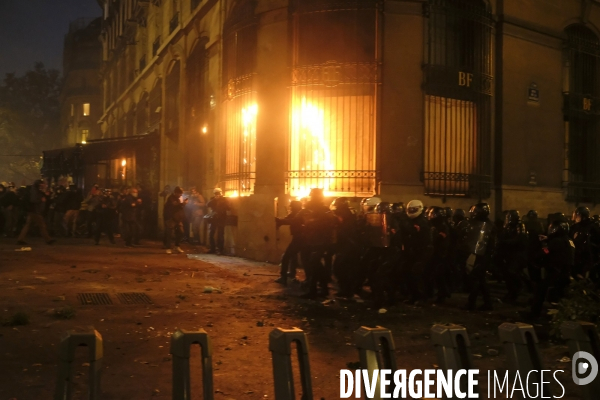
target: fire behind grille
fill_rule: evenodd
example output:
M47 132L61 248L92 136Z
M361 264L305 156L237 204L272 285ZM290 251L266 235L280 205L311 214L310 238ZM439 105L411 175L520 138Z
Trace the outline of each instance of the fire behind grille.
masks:
M111 299L108 293L78 293L77 296L82 305L109 305L113 304Z
M152 300L144 293L136 292L129 292L127 293L118 293L117 296L122 304L153 304Z

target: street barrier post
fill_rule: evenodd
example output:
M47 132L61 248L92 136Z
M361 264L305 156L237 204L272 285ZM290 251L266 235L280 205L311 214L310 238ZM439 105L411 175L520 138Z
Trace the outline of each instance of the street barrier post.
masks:
M397 365L395 355L395 347L392 335L390 330L383 327L370 328L366 327L360 327L354 334L354 340L359 353L360 367L364 370L368 370L369 376L372 376L374 370L390 370L394 373L397 369ZM375 391L375 399L381 399L380 381L378 376Z
M435 349L439 365L441 370L446 371L450 370L455 373L459 370L465 370L474 369L472 358L470 351L470 342L466 328L458 325L451 324L447 325L434 325L431 329L431 339ZM468 378L465 374L460 381L460 388L463 393L466 393L468 389ZM479 387L476 387L475 392L479 394ZM447 400L452 400L456 397L452 397Z
M203 383L203 400L213 400L214 396L213 383L212 354L212 347L210 339L207 333L203 330L196 331L178 330L171 336L171 352L173 360L172 379L173 377L173 400L187 400L191 399L190 357L191 357L191 346L195 344L200 345L201 349L202 381Z
M298 328L288 329L277 328L270 333L269 338L269 349L272 353L275 393L275 400L295 400L295 390L292 366L291 351L292 342L296 342L299 363L302 392L302 400L313 400L313 396L308 353L308 345L305 333Z
M88 400L99 400L100 386L100 377L103 354L103 341L99 332L95 330L87 332L79 333L72 331L65 332L61 337L61 341L59 347L59 359L57 383L55 393L54 400L70 400L72 396L73 368L73 363L75 359L75 352L78 347L85 346L88 348L89 360L89 389Z
M596 327L593 323L574 321L570 321L562 324L561 329L562 336L567 342L572 359L576 353L581 351L586 352L593 356L598 364L600 361L600 343L598 333ZM596 400L600 394L600 378L598 375L590 384L580 386L584 400Z
M508 369L513 373L518 373L522 382L527 382L531 388L536 386L546 396L552 396L549 388L547 382L542 382L541 370L544 370L537 345L538 341L535 331L532 325L521 323L505 323L499 326L499 333L500 339L504 346L507 357ZM525 400L531 399L539 397L530 397L528 389L523 391L520 396Z

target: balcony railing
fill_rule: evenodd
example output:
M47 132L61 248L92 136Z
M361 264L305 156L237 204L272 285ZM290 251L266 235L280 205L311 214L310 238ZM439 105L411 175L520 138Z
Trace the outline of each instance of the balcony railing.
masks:
M488 198L491 194L491 176L487 175L481 175L461 173L435 172L423 172L423 178L425 189L425 194L431 196L440 196L444 198L449 197L463 197L479 199L480 200Z
M169 33L171 33L178 27L179 23L179 12L177 12L173 17L170 22L169 27Z
M567 201L578 203L585 202L585 203L600 204L600 183L588 182L567 182Z

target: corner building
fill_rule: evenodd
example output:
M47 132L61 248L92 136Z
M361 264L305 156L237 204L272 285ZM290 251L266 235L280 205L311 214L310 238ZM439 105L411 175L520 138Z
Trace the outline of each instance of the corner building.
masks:
M314 187L324 188L326 196L360 198L377 194L387 201L423 200L425 204L467 209L478 201L488 201L496 213L504 209L538 210L541 217L556 211L570 212L578 203L594 207L600 197L600 141L598 137L600 105L599 44L600 4L587 0L497 0L407 0L100 0L104 12L102 26L103 60L103 114L100 120L101 136L87 142L95 147L96 169L86 183L100 176L125 183L139 182L152 189L162 210L162 199L157 194L165 185L196 186L208 199L218 185L230 199L238 225L226 227L226 248L233 254L259 260L277 261L288 242L287 230L275 231L274 216L282 216L290 198L303 197Z

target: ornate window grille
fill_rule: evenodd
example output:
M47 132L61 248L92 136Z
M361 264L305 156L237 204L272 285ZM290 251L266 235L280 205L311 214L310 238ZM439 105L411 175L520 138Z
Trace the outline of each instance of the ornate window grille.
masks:
M241 3L233 10L224 27L223 85L225 102L224 103L226 124L224 170L220 185L226 196L248 195L253 193L256 174L256 125L258 109L256 91L254 87L257 44L257 30L254 15L255 1L249 1Z
M180 101L180 79L181 75L180 68L180 61L173 62L173 64L166 78L165 85L165 132L167 136L176 142L179 140L179 123Z
M295 0L293 11L293 61L291 95L289 168L287 174L287 192L293 196L303 197L314 187L323 188L327 196L372 196L376 190L376 122L380 76L378 48L381 2L370 0L323 1L314 0Z
M567 182L567 199L571 201L600 203L600 139L598 135L600 116L600 77L599 72L600 42L597 36L589 29L581 25L571 25L566 29L567 39L566 46L568 65L568 85L565 89L564 96L564 118L567 123L567 144L566 169L568 173Z
M429 0L425 7L425 12L428 19L428 28L424 70L425 74L424 167L423 175L425 194L433 196L461 196L486 198L490 195L491 175L492 71L492 18L489 7L481 0Z

